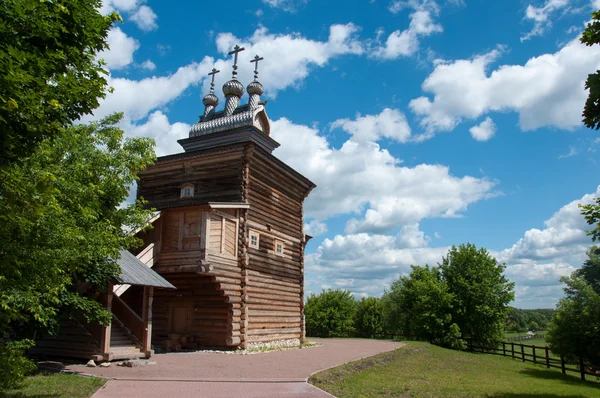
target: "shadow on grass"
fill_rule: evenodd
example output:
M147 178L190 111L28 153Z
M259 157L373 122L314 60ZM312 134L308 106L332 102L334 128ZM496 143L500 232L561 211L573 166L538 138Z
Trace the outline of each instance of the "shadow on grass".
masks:
M598 389L600 394L600 383L598 383L593 380L593 376L586 376L591 379L584 381L579 379L579 375L574 374L570 374L564 375L554 370L543 368L538 369L525 369L520 371L520 373L533 377L544 379L548 379L559 380L566 384L575 385L579 385Z
M528 394L506 393L497 393L499 394L489 395L489 397L493 397L524 398L589 398L589 396L581 395L565 395L563 394L559 395L543 393L537 394Z
M18 392L0 392L0 398L53 398L60 397L60 394L39 394L33 395L16 391Z

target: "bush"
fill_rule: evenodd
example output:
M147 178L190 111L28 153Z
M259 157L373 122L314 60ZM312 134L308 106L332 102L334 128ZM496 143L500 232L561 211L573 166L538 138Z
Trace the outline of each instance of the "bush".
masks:
M374 297L363 297L359 303L358 301L355 324L355 328L359 336L373 338L384 333L383 325L384 313L383 305L381 299Z
M330 289L318 295L311 294L307 300L304 310L305 315L307 332L312 336L317 337L350 337L354 332L354 326L357 304L350 291L342 290L338 289L334 290Z
M0 342L0 391L18 387L23 380L25 376L35 370L35 365L28 359L24 355L26 350L32 346L33 342L29 340L22 340L14 342Z

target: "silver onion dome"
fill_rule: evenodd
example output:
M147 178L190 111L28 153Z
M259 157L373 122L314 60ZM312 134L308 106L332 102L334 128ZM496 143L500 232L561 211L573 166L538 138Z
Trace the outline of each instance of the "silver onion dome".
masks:
M247 85L247 93L250 95L256 94L260 96L264 93L264 88L262 84L257 81L253 81Z
M243 85L236 79L234 79L227 81L223 86L223 92L226 97L233 96L240 97L243 95L244 89Z
M210 106L215 107L218 105L218 100L217 96L212 93L207 93L209 94L205 95L202 101L203 103L206 107Z

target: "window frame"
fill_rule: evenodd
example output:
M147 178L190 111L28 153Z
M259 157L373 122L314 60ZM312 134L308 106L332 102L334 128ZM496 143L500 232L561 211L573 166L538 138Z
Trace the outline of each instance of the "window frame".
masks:
M249 234L249 247L258 250L260 247L260 235L258 232L254 231L250 231ZM252 242L252 238L255 237L256 237L256 242L255 246Z
M274 254L277 256L284 257L285 245L285 244L282 240L278 239L274 239ZM277 248L279 244L280 246L281 244L281 252L278 252Z
M180 199L191 198L195 197L195 188L194 184L190 183L186 183L181 186L180 193ZM189 195L185 194L188 189L190 189L190 193Z

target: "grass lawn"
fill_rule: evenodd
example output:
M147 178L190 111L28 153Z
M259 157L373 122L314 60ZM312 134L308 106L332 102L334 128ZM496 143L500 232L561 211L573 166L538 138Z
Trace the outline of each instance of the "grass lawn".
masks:
M505 338L512 338L522 336L520 337L525 337L527 336L527 332L520 332L522 333L514 332L505 332ZM536 334L546 335L546 331L537 331Z
M87 398L94 394L99 388L105 384L106 380L98 378L85 377L67 374L45 373L41 373L34 376L27 377L22 387L16 390L11 390L4 392L0 392L0 398Z
M367 358L315 374L308 380L314 385L338 397L508 397L600 397L600 383L593 381L580 381L577 374L561 375L560 370L548 369L540 365L529 364L508 358L485 354L475 354L445 349L420 342L409 342L406 347L390 352Z

